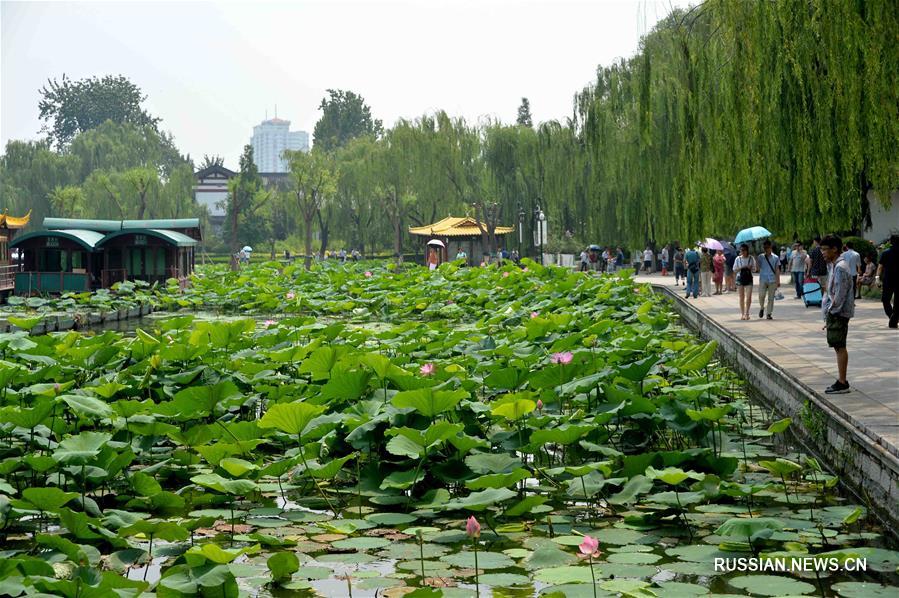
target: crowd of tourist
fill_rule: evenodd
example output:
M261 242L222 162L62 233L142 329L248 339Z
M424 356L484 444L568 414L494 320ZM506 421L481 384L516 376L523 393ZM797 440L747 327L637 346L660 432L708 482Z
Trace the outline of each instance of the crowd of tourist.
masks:
M800 241L776 251L770 239L761 243L761 252L754 252L747 243L741 243L735 251L730 247L713 251L705 247L683 249L677 244L661 248L657 256L660 273L667 277L669 265L673 266L676 287L684 286L686 299L734 292L738 295L741 320L750 320L752 316L753 289L758 288L758 318L773 319L775 300L784 298L780 290L781 274L789 274L794 300L804 300L808 304L821 305L828 346L834 349L839 377L825 392L829 394L841 394L851 390L847 379L848 353L846 347L849 320L855 315L855 300L861 298L862 289L880 287L882 304L891 330L899 327L899 235L892 235L880 254L869 250L863 257L851 241L844 242L834 234L822 238L815 236L808 251ZM649 247L641 253L644 273L652 271L653 251Z

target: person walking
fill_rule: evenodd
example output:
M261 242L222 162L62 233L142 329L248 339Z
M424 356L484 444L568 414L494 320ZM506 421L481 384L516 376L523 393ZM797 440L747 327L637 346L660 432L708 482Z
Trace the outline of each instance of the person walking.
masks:
M822 301L822 311L824 316L827 344L835 350L838 372L838 377L834 384L825 389L825 394L843 394L851 391L847 377L848 361L848 353L846 345L849 321L854 315L854 303L855 295L852 283L852 273L848 264L841 252L842 242L840 238L829 234L821 242L820 248L825 260L828 264L828 290Z
M780 283L780 265L778 256L774 255L772 249L772 244L770 240L765 240L763 244L763 253L759 255L757 261L759 276L759 298L760 308L758 317L762 318L764 314L768 320L773 319L772 315L775 293ZM767 306L765 301L767 297Z
M803 285L806 266L806 262L808 255L801 243L796 242L791 253L789 263L791 276L795 291L795 299L800 299L803 295Z
M707 297L711 297L711 284L712 262L712 257L707 247L701 247L700 263L701 289L703 296Z
M877 276L882 287L882 302L885 314L889 320L888 327L894 329L899 328L899 234L893 234L890 238L890 247L881 254L877 270Z
M665 245L660 252L659 257L661 264L661 272L662 276L668 276L669 249L667 245Z
M741 316L741 320L749 320L752 299L753 273L755 269L755 261L749 252L749 246L744 243L740 245L740 255L736 257L733 265L733 269L735 273L735 283L739 297Z
M588 250L584 249L580 254L580 272L584 272L588 271L589 261L588 254Z
M680 285L680 280L683 279L686 286L686 273L684 261L684 253L679 246L676 246L674 253L674 266L676 286Z
M806 273L808 277L814 278L819 284L822 290L822 294L826 294L828 272L828 268L821 249L820 244L821 240L819 236L815 236L809 253L808 269Z
M719 295L723 294L723 289L722 291L726 258L722 250L718 250L713 258L713 280L716 289L714 294Z
M686 299L692 294L693 298L698 298L699 292L700 256L692 247L684 253L684 262L687 272Z
M643 269L644 273L650 273L652 268L653 251L648 245L643 252Z
M725 293L730 292L736 292L735 277L733 265L738 253L732 250L730 251L725 251Z
M860 254L854 250L854 246L853 242L846 242L843 256L848 265L853 278L853 286L855 297L853 298L857 299L861 298L858 289L858 278L862 271L862 260Z

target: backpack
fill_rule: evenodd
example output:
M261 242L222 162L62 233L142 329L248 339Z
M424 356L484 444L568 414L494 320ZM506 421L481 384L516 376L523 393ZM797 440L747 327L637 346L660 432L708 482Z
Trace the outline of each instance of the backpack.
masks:
M694 251L692 255L696 255L696 260L689 260L690 253L689 252L685 254L685 259L688 263L688 268L689 272L696 274L700 269L699 260L699 256Z

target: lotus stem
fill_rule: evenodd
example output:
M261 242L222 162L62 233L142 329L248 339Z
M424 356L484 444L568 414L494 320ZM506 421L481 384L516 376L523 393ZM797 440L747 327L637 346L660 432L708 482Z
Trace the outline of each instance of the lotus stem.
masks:
M477 545L478 541L477 538L473 538L474 554L475 568L476 588L475 586L476 594L476 598L479 598L479 578L478 555Z

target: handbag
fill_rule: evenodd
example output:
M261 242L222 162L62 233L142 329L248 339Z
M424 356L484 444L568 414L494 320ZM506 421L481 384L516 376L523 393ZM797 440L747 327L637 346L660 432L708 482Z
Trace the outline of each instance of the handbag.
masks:
M741 286L749 286L753 284L753 279L751 269L751 265L742 266L739 270L738 281ZM741 262L742 265L742 259Z

